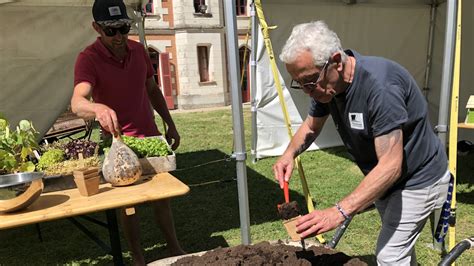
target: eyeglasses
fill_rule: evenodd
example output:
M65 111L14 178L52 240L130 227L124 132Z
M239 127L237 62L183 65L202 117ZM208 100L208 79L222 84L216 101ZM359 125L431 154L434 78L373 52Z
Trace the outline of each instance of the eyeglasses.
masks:
M106 36L111 37L115 36L117 33L117 31L121 33L123 35L128 34L130 30L131 26L126 24L118 28L110 27L105 27L101 26L102 30L103 30Z
M314 74L314 77L313 75L312 80L316 79L316 81L314 82L309 82L302 84L295 80L291 80L290 87L293 89L302 90L300 89L312 90L320 81L321 77L321 73L325 72L324 73L324 77L326 75L325 71L327 68L329 61L328 59L323 66L323 67L319 73Z

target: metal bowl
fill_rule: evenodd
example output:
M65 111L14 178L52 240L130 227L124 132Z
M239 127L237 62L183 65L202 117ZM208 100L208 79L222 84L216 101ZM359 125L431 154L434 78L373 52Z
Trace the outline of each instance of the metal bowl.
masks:
M41 172L27 172L23 173L19 173L3 175L0 175L0 212L8 212L23 209L35 201L41 193L43 189L43 184L42 179L45 175Z

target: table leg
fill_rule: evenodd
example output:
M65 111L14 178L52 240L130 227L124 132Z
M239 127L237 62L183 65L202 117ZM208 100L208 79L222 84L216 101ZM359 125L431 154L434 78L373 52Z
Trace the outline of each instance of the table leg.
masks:
M42 235L39 223L36 223L35 225L38 236L40 242L44 242L43 241Z
M120 239L118 228L118 225L116 216L116 212L115 208L110 210L106 210L107 221L110 241L111 247L111 252L113 257L114 265L124 265L123 260L121 248Z

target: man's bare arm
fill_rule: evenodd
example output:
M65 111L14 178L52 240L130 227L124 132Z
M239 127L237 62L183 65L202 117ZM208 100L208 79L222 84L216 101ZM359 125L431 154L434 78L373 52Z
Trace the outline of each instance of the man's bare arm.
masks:
M91 85L87 82L81 82L74 87L73 95L71 99L71 107L72 111L80 117L86 119L90 119L95 118L95 113L93 109L93 106L89 99L92 91Z
M292 139L290 143L285 152L291 154L293 158L294 158L304 152L316 139L319 135L323 127L326 120L327 120L328 116L324 117L316 117L308 116L302 124Z
M154 109L156 110L168 127L167 131L165 132L165 136L168 142L173 150L177 149L180 144L180 136L177 130L174 122L167 107L165 99L162 93L155 82L154 78L152 77L147 80L146 87L147 85L147 91L149 99Z
M339 203L346 213L351 214L356 214L371 204L380 197L400 178L402 170L403 154L403 134L401 129L396 129L387 134L375 138L374 142L378 160L376 167L365 177L354 191Z
M168 126L169 127L176 127L167 107L165 99L162 93L155 82L153 77L152 77L147 80L146 87L147 85L147 91L149 99L153 107L161 117Z
M94 103L89 100L92 90L91 85L87 82L81 82L75 86L72 98L71 99L71 107L72 111L80 117L86 119L92 119L96 118L103 128L107 131L114 135L114 136L120 134L121 128L118 122L117 116L114 110L103 104Z

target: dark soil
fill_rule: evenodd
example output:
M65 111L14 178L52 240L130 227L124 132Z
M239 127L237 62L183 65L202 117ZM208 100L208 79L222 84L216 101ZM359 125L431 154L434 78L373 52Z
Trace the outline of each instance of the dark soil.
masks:
M290 246L282 243L272 244L268 242L261 242L254 245L243 245L227 248L219 248L207 252L201 256L189 256L180 259L170 265L249 265L348 265L355 266L367 264L358 259L349 257L343 253L332 250L322 247L312 246L303 251L301 247Z
M300 213L297 202L296 201L292 201L288 203L284 203L278 206L278 213L281 218L285 220L288 220L299 215L300 215Z

